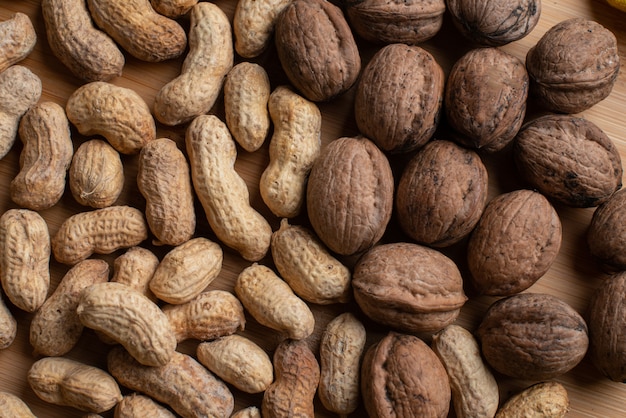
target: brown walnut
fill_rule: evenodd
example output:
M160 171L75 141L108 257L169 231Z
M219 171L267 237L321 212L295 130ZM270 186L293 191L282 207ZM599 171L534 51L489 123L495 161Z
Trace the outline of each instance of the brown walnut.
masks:
M590 253L594 259L598 261L605 270L610 271L617 271L626 270L626 253L623 248L626 248L626 190L622 189L615 193L595 210L588 228L587 235L587 242Z

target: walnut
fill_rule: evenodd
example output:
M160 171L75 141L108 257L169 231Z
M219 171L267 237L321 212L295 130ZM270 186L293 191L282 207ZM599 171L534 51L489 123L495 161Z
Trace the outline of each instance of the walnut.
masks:
M593 214L587 233L587 242L590 253L594 259L598 261L602 268L609 272L616 271L626 270L626 253L623 248L626 248L626 212L624 209L626 206L626 188L616 192L606 201L597 207Z

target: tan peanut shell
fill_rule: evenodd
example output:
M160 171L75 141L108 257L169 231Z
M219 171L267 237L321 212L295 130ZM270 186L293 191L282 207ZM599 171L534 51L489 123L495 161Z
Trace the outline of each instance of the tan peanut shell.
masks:
M271 92L270 82L267 72L261 65L250 62L242 62L232 67L226 76L223 87L224 97L225 121L235 141L247 151L252 152L260 148L264 142L269 132L271 123L268 108L268 103Z
M230 21L224 12L215 4L208 2L200 2L193 7L190 14L191 24L189 39L189 52L183 63L180 75L162 87L155 97L154 108L154 113L157 120L166 125L178 125L188 122L197 116L208 113L215 103L222 89L224 78L233 65L234 57Z
M69 170L69 184L71 192L76 201L82 205L94 208L101 208L113 205L117 200L123 189L125 180L123 165L119 153L106 141L99 139L92 139L81 144L74 153Z
M79 318L76 310L78 306L82 290L91 284L107 282L109 278L109 265L105 260L89 259L81 262L72 267L64 276L52 294L37 311L30 322L29 340L35 355L52 356L62 356L68 353L78 342L84 328Z
M119 249L128 248L138 245L148 237L148 228L143 213L138 209L128 206L112 206L85 212L80 212L72 215L63 222L52 239L52 248L55 259L64 264L74 264L87 258L93 254L109 254Z
M26 403L21 399L17 396L13 394L8 392L2 391L0 394L0 418L36 418L36 417Z
M226 382L231 384L238 389L247 393L259 393L265 391L274 380L273 365L271 359L265 351L251 340L240 335L234 334L210 341L206 341L199 344L196 351L198 361Z
M62 357L45 357L33 363L28 372L27 379L31 388L40 399L55 405L70 406L82 411L98 413L104 412L114 407L122 398L121 390L114 378L104 370L78 361Z
M255 406L251 406L246 408L245 408L238 411L231 415L231 418L261 418L261 412L259 408Z
M176 339L172 328L166 316L157 305L142 294L120 283L106 282L91 285L85 288L81 293L77 309L77 313L80 320L85 326L100 332L124 346L134 358L142 364L150 366L157 366L166 364L171 358L176 348Z
M289 218L297 216L301 211L305 199L307 178L312 167L321 150L321 113L316 104L302 97L286 86L278 86L270 95L268 106L274 129L269 148L269 163L260 178L260 190L262 198L265 203L276 216Z
M177 246L191 239L195 231L196 223L193 188L191 181L189 166L186 158L173 140L166 138L159 138L146 144L140 152L138 165L137 184L140 192L146 200L145 216L151 231L156 238L153 243L159 245L166 245Z
M235 37L235 49L238 54L245 58L253 58L262 54L270 45L274 31L275 23L279 15L292 0L239 0L235 9L235 13L233 19L233 29Z
M183 53L187 45L187 36L185 31L179 23L174 20L159 14L152 7L149 0L129 0L121 2L113 0L88 0L87 2L90 13L95 23L110 36L125 50L133 56L141 60L151 62L158 62L178 57Z
M109 82L95 81L81 86L70 95L66 104L66 111L68 119L78 130L82 135L101 135L119 152L123 154L136 154L148 142L156 138L156 126L148 105L138 93L131 89L115 85Z
M34 312L43 304L47 296L50 285L50 238L47 224L43 217L36 212L28 209L9 209L0 216L0 280L6 296L15 306L27 312Z
M245 181L234 169L237 152L236 145L225 123L213 115L202 115L193 120L186 132L186 147L190 162L192 178L195 192L203 207L209 224L216 235L225 245L236 250L248 261L257 261L263 258L269 250L272 228L266 219L251 206L249 190Z
M297 340L304 339L311 335L314 329L315 321L313 314L307 304L294 293L287 283L283 280L272 270L266 266L255 263L241 271L235 282L235 292L243 305L252 316L262 325L286 334L289 338Z
M279 229L273 233L271 243L272 258L278 272L298 296L307 301L318 304L346 303L352 299L351 274L350 269L332 255L318 237L309 228L298 225L290 225L288 219L282 218Z
M13 343L17 334L17 322L10 310L4 301L2 295L0 295L0 350L7 348Z
M159 264L159 259L153 252L145 248L136 246L129 248L126 252L115 259L113 265L113 275L110 281L124 284L142 293L152 301L156 301L156 297L149 288L150 281Z
M554 381L538 382L514 395L506 401L496 414L494 418L562 418L566 416L569 409L569 397L566 389L561 383Z
M107 81L121 75L125 64L125 57L112 38L95 26L93 22L85 0L42 0L41 7L48 43L54 55L77 77L85 81Z
M166 408L147 396L136 393L127 394L115 407L114 412L114 418L134 418L144 416L154 418L175 418L175 415Z
M174 352L172 358L167 364L157 367L151 367L140 364L126 351L119 346L114 348L108 353L107 363L109 372L124 386L132 390L140 392L171 407L179 416L196 418L205 417L229 417L234 407L234 401L233 396L226 384L216 377L192 357L182 353Z
M20 157L20 171L10 184L11 199L20 206L34 210L43 210L54 206L61 198L65 190L67 171L71 163L73 152L73 145L71 137L69 122L62 107L54 102L47 101L34 106L22 117L19 127L19 134L23 147Z
M10 18L4 21L0 22L0 72L2 72L11 66L25 58L31 53L36 43L37 37L33 24L29 16L21 12L17 12Z
M150 0L150 2L155 11L162 15L163 15L172 19L177 19L183 16L188 12L197 4L199 0Z

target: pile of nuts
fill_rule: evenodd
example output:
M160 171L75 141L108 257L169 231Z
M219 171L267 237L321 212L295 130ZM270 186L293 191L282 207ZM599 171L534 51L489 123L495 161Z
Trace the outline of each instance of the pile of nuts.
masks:
M17 334L16 309L28 314L29 342L36 356L27 376L29 387L43 401L94 416L271 417L314 417L316 407L341 416L366 413L372 417L448 417L517 417L540 411L547 417L563 417L570 405L566 388L554 380L576 367L588 353L599 372L614 381L626 380L626 258L622 250L626 242L622 161L616 146L598 126L578 115L610 95L621 65L615 35L598 23L581 18L564 20L547 31L522 61L498 47L528 36L542 13L539 0L511 0L502 2L343 0L238 0L232 20L216 3L185 0L41 0L46 39L38 39L31 19L21 12L0 24L0 156L20 147L19 171L9 187L13 207L0 215L0 349L10 348ZM588 251L611 274L590 300L589 315L580 313L556 296L532 292L532 287L551 267L563 244L559 208L597 208L589 226ZM40 99L45 85L21 62L39 42L46 42L56 58L81 82L64 106ZM115 84L129 58L155 64L185 56L179 75L161 87L151 105L132 89ZM421 43L438 35L446 13L472 48L455 62L448 74ZM322 105L340 98L349 99L359 135L322 139ZM482 158L510 154L525 188L510 190L488 200L489 174ZM267 164L257 177L261 202L252 202L248 185L237 169L238 154L266 152ZM87 331L108 347L104 368L76 360L70 354ZM455 322L473 293L495 298L474 330ZM51 232L44 212L60 203L68 191L80 209ZM0 393L0 416L34 416L25 402L9 392ZM212 288L229 255L245 264L228 290ZM136 167L137 204L119 203L131 161ZM531 382L524 391L504 400L497 376ZM276 85L259 58L274 52L287 83ZM264 349L246 329L246 321L254 322L274 346ZM164 127L184 131L183 143L160 135ZM66 273L55 286L50 264L66 265ZM256 405L240 405L237 394L255 394ZM367 63L360 55L362 42L376 49ZM528 119L527 106L532 103L544 114ZM450 248L462 248L463 261L452 258Z

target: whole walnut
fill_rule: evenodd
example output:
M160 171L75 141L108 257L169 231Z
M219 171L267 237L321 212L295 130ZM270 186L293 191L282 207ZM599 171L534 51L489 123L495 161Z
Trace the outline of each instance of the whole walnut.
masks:
M582 18L573 18L561 22L550 28L528 52L526 58L526 64L531 82L530 93L547 109L555 112L568 113L577 113L587 109L609 96L616 81L620 66L620 59L615 35L599 23Z
M609 199L597 207L592 216L587 232L587 243L591 255L606 271L619 271L626 270L626 231L626 190L622 189L613 194Z

